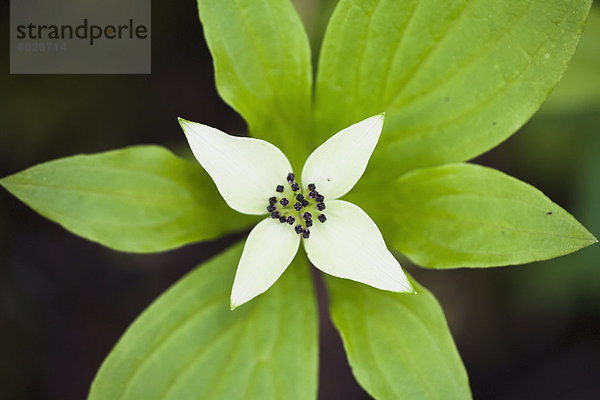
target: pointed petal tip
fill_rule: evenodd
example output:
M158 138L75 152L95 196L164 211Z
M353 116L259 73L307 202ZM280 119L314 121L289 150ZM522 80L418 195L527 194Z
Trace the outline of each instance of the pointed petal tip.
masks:
M177 120L180 126L184 132L185 135L186 131L186 128L190 125L190 121L186 120L186 119L179 117L177 117Z
M399 265L402 270L404 277L405 281L403 287L404 285L404 293L412 295L416 295L418 294L414 287L408 278L406 274L400 265Z
M371 121L372 125L370 126L374 127L378 125L379 123L382 127L385 119L386 112L381 112L381 113L373 115L359 122Z
M177 117L178 122L183 129L186 126L191 124L191 121L188 120L181 117Z
M382 112L380 113L375 115L370 118L374 119L383 122L383 121L385 118L386 112Z
M405 290L406 291L400 292L410 295L418 295L418 293L411 285L410 288Z
M230 309L232 312L252 299L244 299L238 294L238 295L234 297L234 292L232 291L230 299Z
M407 278L405 281L397 281L395 285L397 287L394 287L387 290L389 290L393 292L412 295L416 295L417 293L416 291Z

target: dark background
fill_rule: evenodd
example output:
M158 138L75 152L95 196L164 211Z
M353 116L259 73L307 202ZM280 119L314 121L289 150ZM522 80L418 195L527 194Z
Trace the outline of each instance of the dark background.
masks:
M239 238L229 237L156 255L134 255L115 252L73 235L38 215L4 191L0 194L0 399L83 399L100 363L129 324L157 296L189 270ZM214 84L211 58L203 39L194 1L154 2L152 10L152 75L8 75L8 1L0 3L3 41L0 86L0 177L42 162L78 153L92 153L140 143L159 143L183 154L187 151L176 117L180 116L211 125L228 132L243 132L245 122L218 97ZM569 256L524 266L479 270L430 271L408 266L409 271L436 294L442 304L469 375L475 399L600 399L600 246L596 245ZM544 108L517 135L474 162L495 167L538 187L571 213L596 235L600 235L600 41L599 9L594 7L595 19L590 21L570 70ZM321 289L320 399L363 399L368 397L353 380L338 336L327 317L325 296ZM296 0L315 44L332 4Z

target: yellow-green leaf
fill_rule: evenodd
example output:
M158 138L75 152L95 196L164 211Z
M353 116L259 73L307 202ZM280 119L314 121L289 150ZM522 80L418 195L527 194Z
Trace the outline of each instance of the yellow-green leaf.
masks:
M89 155L77 155L43 163L2 179L0 184L22 201L45 217L61 225L75 234L118 250L133 252L157 252L181 246L188 243L216 238L225 233L246 228L254 222L255 218L242 215L230 209L222 199L210 177L197 164L182 160L163 148L156 146L137 146L124 149Z
M128 329L104 362L92 385L88 400L120 399L125 400L151 400L220 399L235 400L294 399L315 399L317 390L317 316L311 277L304 257L297 257L277 283L264 294L232 312L229 306L229 294L242 248L238 245L191 272L156 300Z
M206 40L213 58L217 88L222 98L244 117L253 136L265 139L282 149L290 159L293 167L299 171L310 148L309 136L312 75L309 43L300 18L289 0L198 0L199 12Z
M382 111L386 111L386 125L364 180L393 177L415 168L468 160L497 145L524 124L538 108L561 77L578 42L592 0L514 0L498 1L476 0L406 0L341 0L327 29L320 57L316 88L316 111L319 136L322 140L345 126Z
M443 166L419 169L402 176L394 181L373 202L373 195L357 189L351 198L363 206L378 224L388 244L403 253L419 265L432 268L485 267L520 264L547 259L573 252L598 241L576 219L534 187L493 169L470 164L451 164Z
M411 278L411 282L417 293L416 295L396 293L376 289L363 284L327 276L327 282L330 294L330 306L332 319L342 338L353 373L360 384L373 398L394 400L403 399L449 399L465 400L471 397L467 375L448 328L442 309L432 294Z

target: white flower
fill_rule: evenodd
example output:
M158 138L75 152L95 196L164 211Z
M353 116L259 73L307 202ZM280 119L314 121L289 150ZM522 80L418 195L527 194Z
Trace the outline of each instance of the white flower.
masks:
M240 213L256 215L271 214L253 228L248 237L237 270L231 294L231 309L241 305L267 290L282 274L293 259L302 239L308 258L319 270L334 276L358 281L380 289L398 292L414 292L399 264L387 248L377 226L363 210L354 204L338 199L349 191L361 177L379 138L383 125L384 115L380 114L357 123L332 136L309 156L302 170L301 183L297 182L288 159L277 147L265 141L252 138L231 136L208 126L179 119L195 157L212 178L222 196L229 206Z

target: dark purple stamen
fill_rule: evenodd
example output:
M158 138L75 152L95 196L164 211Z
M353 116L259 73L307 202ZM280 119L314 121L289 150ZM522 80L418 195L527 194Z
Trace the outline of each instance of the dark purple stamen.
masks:
M316 206L316 210L323 211L326 207L324 203L325 196L319 193L316 189L316 185L313 183L308 184L305 188L301 188L299 184L295 182L295 174L289 173L286 178L293 192L293 197L282 197L283 195L272 196L268 199L269 203L267 209L270 213L271 218L277 219L282 223L287 223L291 226L297 234L301 234L304 239L310 238L310 228L314 225L313 216L309 211L301 211L306 208ZM287 205L293 205L294 210L298 212L295 216L281 214L288 214L287 209ZM325 215L320 213L315 217L323 224L327 219ZM276 191L282 193L286 190L284 185L276 185ZM277 211L280 206L285 208ZM304 192L306 187L308 193Z

